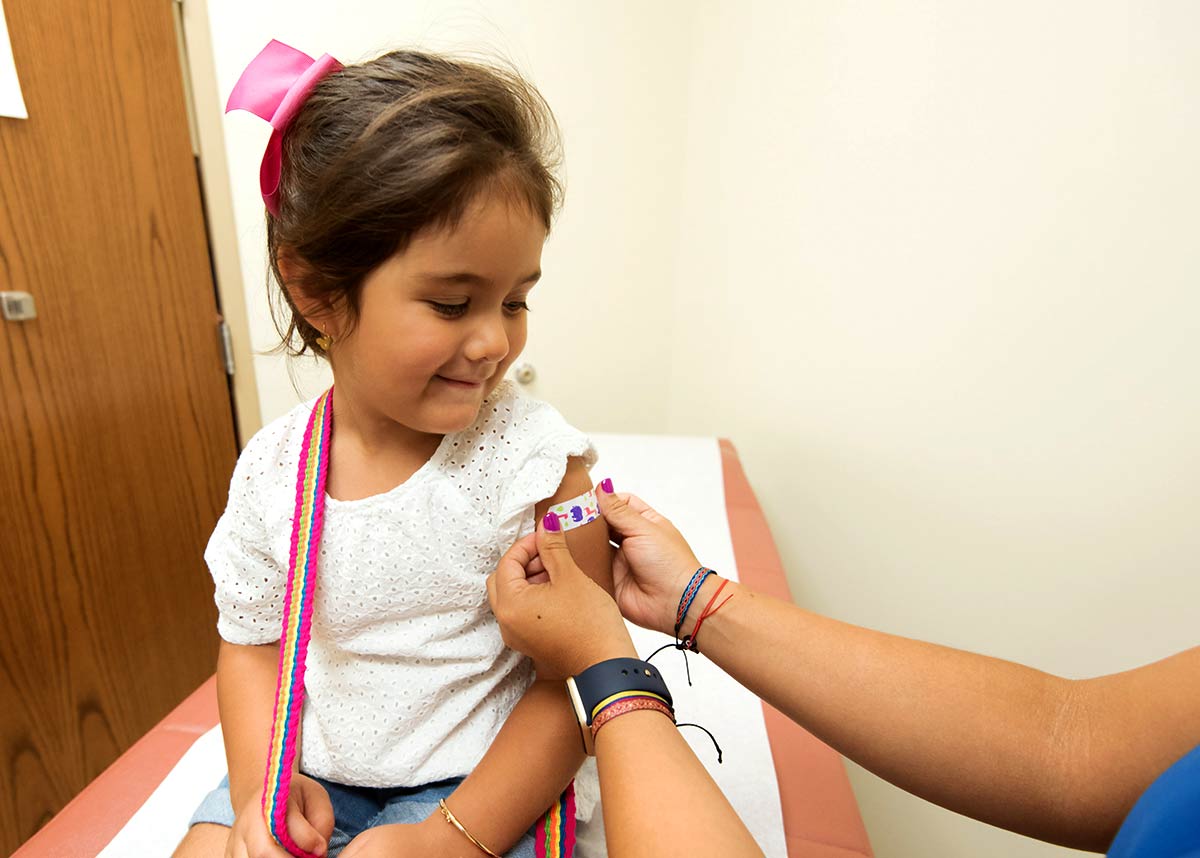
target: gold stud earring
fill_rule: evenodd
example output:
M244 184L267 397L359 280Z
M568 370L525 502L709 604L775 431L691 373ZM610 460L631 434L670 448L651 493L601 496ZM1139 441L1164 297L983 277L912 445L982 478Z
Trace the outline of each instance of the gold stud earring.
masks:
M328 333L324 332L316 340L317 346L323 351L327 352L333 343L333 338Z

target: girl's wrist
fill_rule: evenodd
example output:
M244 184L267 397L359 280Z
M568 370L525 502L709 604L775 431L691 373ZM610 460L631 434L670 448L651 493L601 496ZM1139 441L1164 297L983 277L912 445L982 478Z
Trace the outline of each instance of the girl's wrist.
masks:
M435 810L431 815L417 825L423 830L421 840L426 851L423 853L431 856L456 855L461 851L465 853L465 847L474 848L465 837L446 821L439 811Z
M627 631L622 627L623 634L615 634L609 639L597 642L581 653L574 670L569 675L576 676L595 664L615 658L637 658L637 652Z

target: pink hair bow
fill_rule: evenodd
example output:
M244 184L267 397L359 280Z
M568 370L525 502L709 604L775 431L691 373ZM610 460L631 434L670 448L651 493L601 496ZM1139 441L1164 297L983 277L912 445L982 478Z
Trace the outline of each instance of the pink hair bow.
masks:
M287 126L318 81L332 71L342 68L341 63L327 53L316 60L298 50L273 39L247 66L230 94L225 113L239 109L250 111L268 122L274 130L268 142L260 170L261 192L268 211L278 217L278 194L281 172L282 136Z

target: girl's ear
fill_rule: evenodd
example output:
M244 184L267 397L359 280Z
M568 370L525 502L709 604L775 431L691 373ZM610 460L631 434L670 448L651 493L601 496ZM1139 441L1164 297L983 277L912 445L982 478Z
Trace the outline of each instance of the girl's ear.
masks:
M334 322L336 313L326 300L312 294L303 287L307 266L287 248L280 248L276 259L277 267L282 280L282 286L293 308L312 326L323 332L329 333L328 328Z

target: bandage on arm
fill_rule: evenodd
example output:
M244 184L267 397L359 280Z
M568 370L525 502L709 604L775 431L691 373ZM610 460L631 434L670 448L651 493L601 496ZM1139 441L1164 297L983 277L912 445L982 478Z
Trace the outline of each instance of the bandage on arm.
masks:
M558 517L562 531L567 531L584 526L601 518L597 499L593 488L583 494L562 503L553 504L548 511Z

